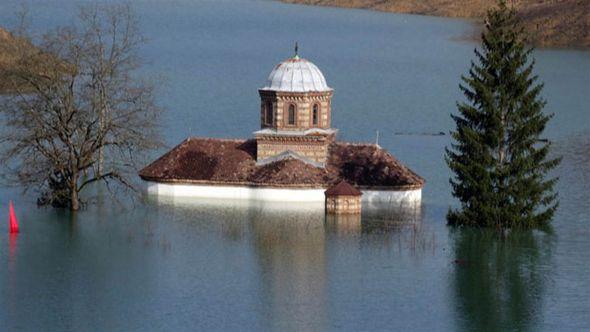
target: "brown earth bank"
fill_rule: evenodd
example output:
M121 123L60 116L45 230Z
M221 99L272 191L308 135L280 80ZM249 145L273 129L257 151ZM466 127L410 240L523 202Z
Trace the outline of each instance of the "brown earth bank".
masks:
M590 47L590 0L511 0L508 4L514 4L525 28L530 33L530 40L533 45L540 47L581 47L586 48ZM495 6L496 2L492 0L279 0L286 3L340 7L366 9L390 12L451 17L474 18L482 18L488 9Z
M22 89L24 84L18 77L17 73L22 70L33 71L39 73L43 71L43 62L49 58L40 53L38 49L27 40L13 36L10 32L0 27L0 93L14 92L17 88ZM24 58L37 60L33 63L30 61L24 61Z
M0 92L8 90L8 82L7 73L8 69L14 66L18 60L16 52L14 52L14 48L17 43L17 39L12 36L9 32L1 28L0 29Z
M74 70L74 68L51 54L43 51L25 38L16 36L1 27L0 28L0 93L11 93L27 91L32 89L25 77L29 77L32 75L42 75L49 78L58 75Z

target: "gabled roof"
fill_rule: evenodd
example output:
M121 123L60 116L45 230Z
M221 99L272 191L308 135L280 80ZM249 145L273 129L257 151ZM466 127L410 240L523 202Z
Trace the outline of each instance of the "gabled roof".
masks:
M235 140L204 138L189 138L140 171L139 174L142 179L157 182L184 183L195 183L213 185L233 185L323 188L329 187L343 180L359 188L379 188L379 190L410 190L423 188L424 180L402 164L388 152L373 144L352 144L341 142L332 143L329 148L329 155L324 169L315 167L298 159L290 157L263 165L256 165L256 140Z
M342 180L337 184L331 187L325 191L325 195L328 196L361 196L362 194L359 190L350 185L349 183L344 180Z

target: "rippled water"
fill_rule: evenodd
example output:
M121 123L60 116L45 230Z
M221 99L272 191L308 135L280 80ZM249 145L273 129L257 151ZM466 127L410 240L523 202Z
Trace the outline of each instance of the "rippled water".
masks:
M590 330L590 206L590 52L567 50L536 50L537 71L546 84L547 111L556 114L546 133L555 143L554 153L564 158L558 170L561 205L550 231L516 233L501 241L487 232L449 229L443 217L453 201L448 183L449 172L442 158L449 136L426 136L421 133L447 132L453 127L449 114L459 96L458 77L467 71L475 44L464 39L473 32L468 21L352 10L285 5L271 1L230 1L143 1L133 4L140 17L142 30L150 41L141 52L148 62L145 73L166 77L159 98L168 111L162 124L169 146L190 135L222 137L249 137L258 126L258 89L274 65L291 54L294 41L300 41L300 53L318 65L335 91L332 122L340 131L340 139L371 142L379 129L380 143L426 179L422 209L414 211L364 211L362 218L326 219L322 210L299 206L156 199L122 207L103 197L75 217L66 212L35 208L35 193L21 195L18 188L0 188L0 215L7 215L7 199L14 198L21 223L21 233L14 238L0 232L0 330L262 330ZM36 32L70 21L78 2L59 0L28 2ZM14 24L14 13L21 1L5 0L0 3L0 24Z

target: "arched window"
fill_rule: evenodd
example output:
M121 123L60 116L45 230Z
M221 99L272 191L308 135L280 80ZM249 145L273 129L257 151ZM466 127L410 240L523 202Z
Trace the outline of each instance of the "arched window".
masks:
M291 104L288 109L288 125L295 125L296 119L296 112L295 105Z
M313 126L317 126L319 122L319 115L320 117L319 110L319 106L318 104L314 104L312 110L312 124Z
M272 102L267 102L265 108L265 124L270 125L274 124L273 123L273 115L274 115Z

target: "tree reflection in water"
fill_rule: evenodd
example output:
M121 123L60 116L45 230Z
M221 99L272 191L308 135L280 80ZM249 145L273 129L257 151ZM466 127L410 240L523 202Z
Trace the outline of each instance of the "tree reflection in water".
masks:
M454 276L455 302L459 325L468 330L480 331L521 330L533 330L542 310L544 288L549 275L549 264L553 242L552 234L535 231L513 231L504 236L499 236L496 231L473 229L458 229L452 232L455 247Z
M256 282L259 290L255 292L259 297L251 313L260 317L260 322L267 330L325 330L331 328L329 297L330 274L329 269L330 262L329 247L345 246L354 257L366 247L388 247L395 251L399 248L406 253L410 248L422 252L420 243L428 243L428 253L432 245L433 232L426 231L421 222L421 209L404 210L394 209L382 211L368 209L361 215L326 216L323 205L256 203L257 202L167 199L159 198L157 206L174 216L174 227L184 227L187 234L194 232L207 234L218 233L223 241L242 243L252 248L252 258L258 271Z

